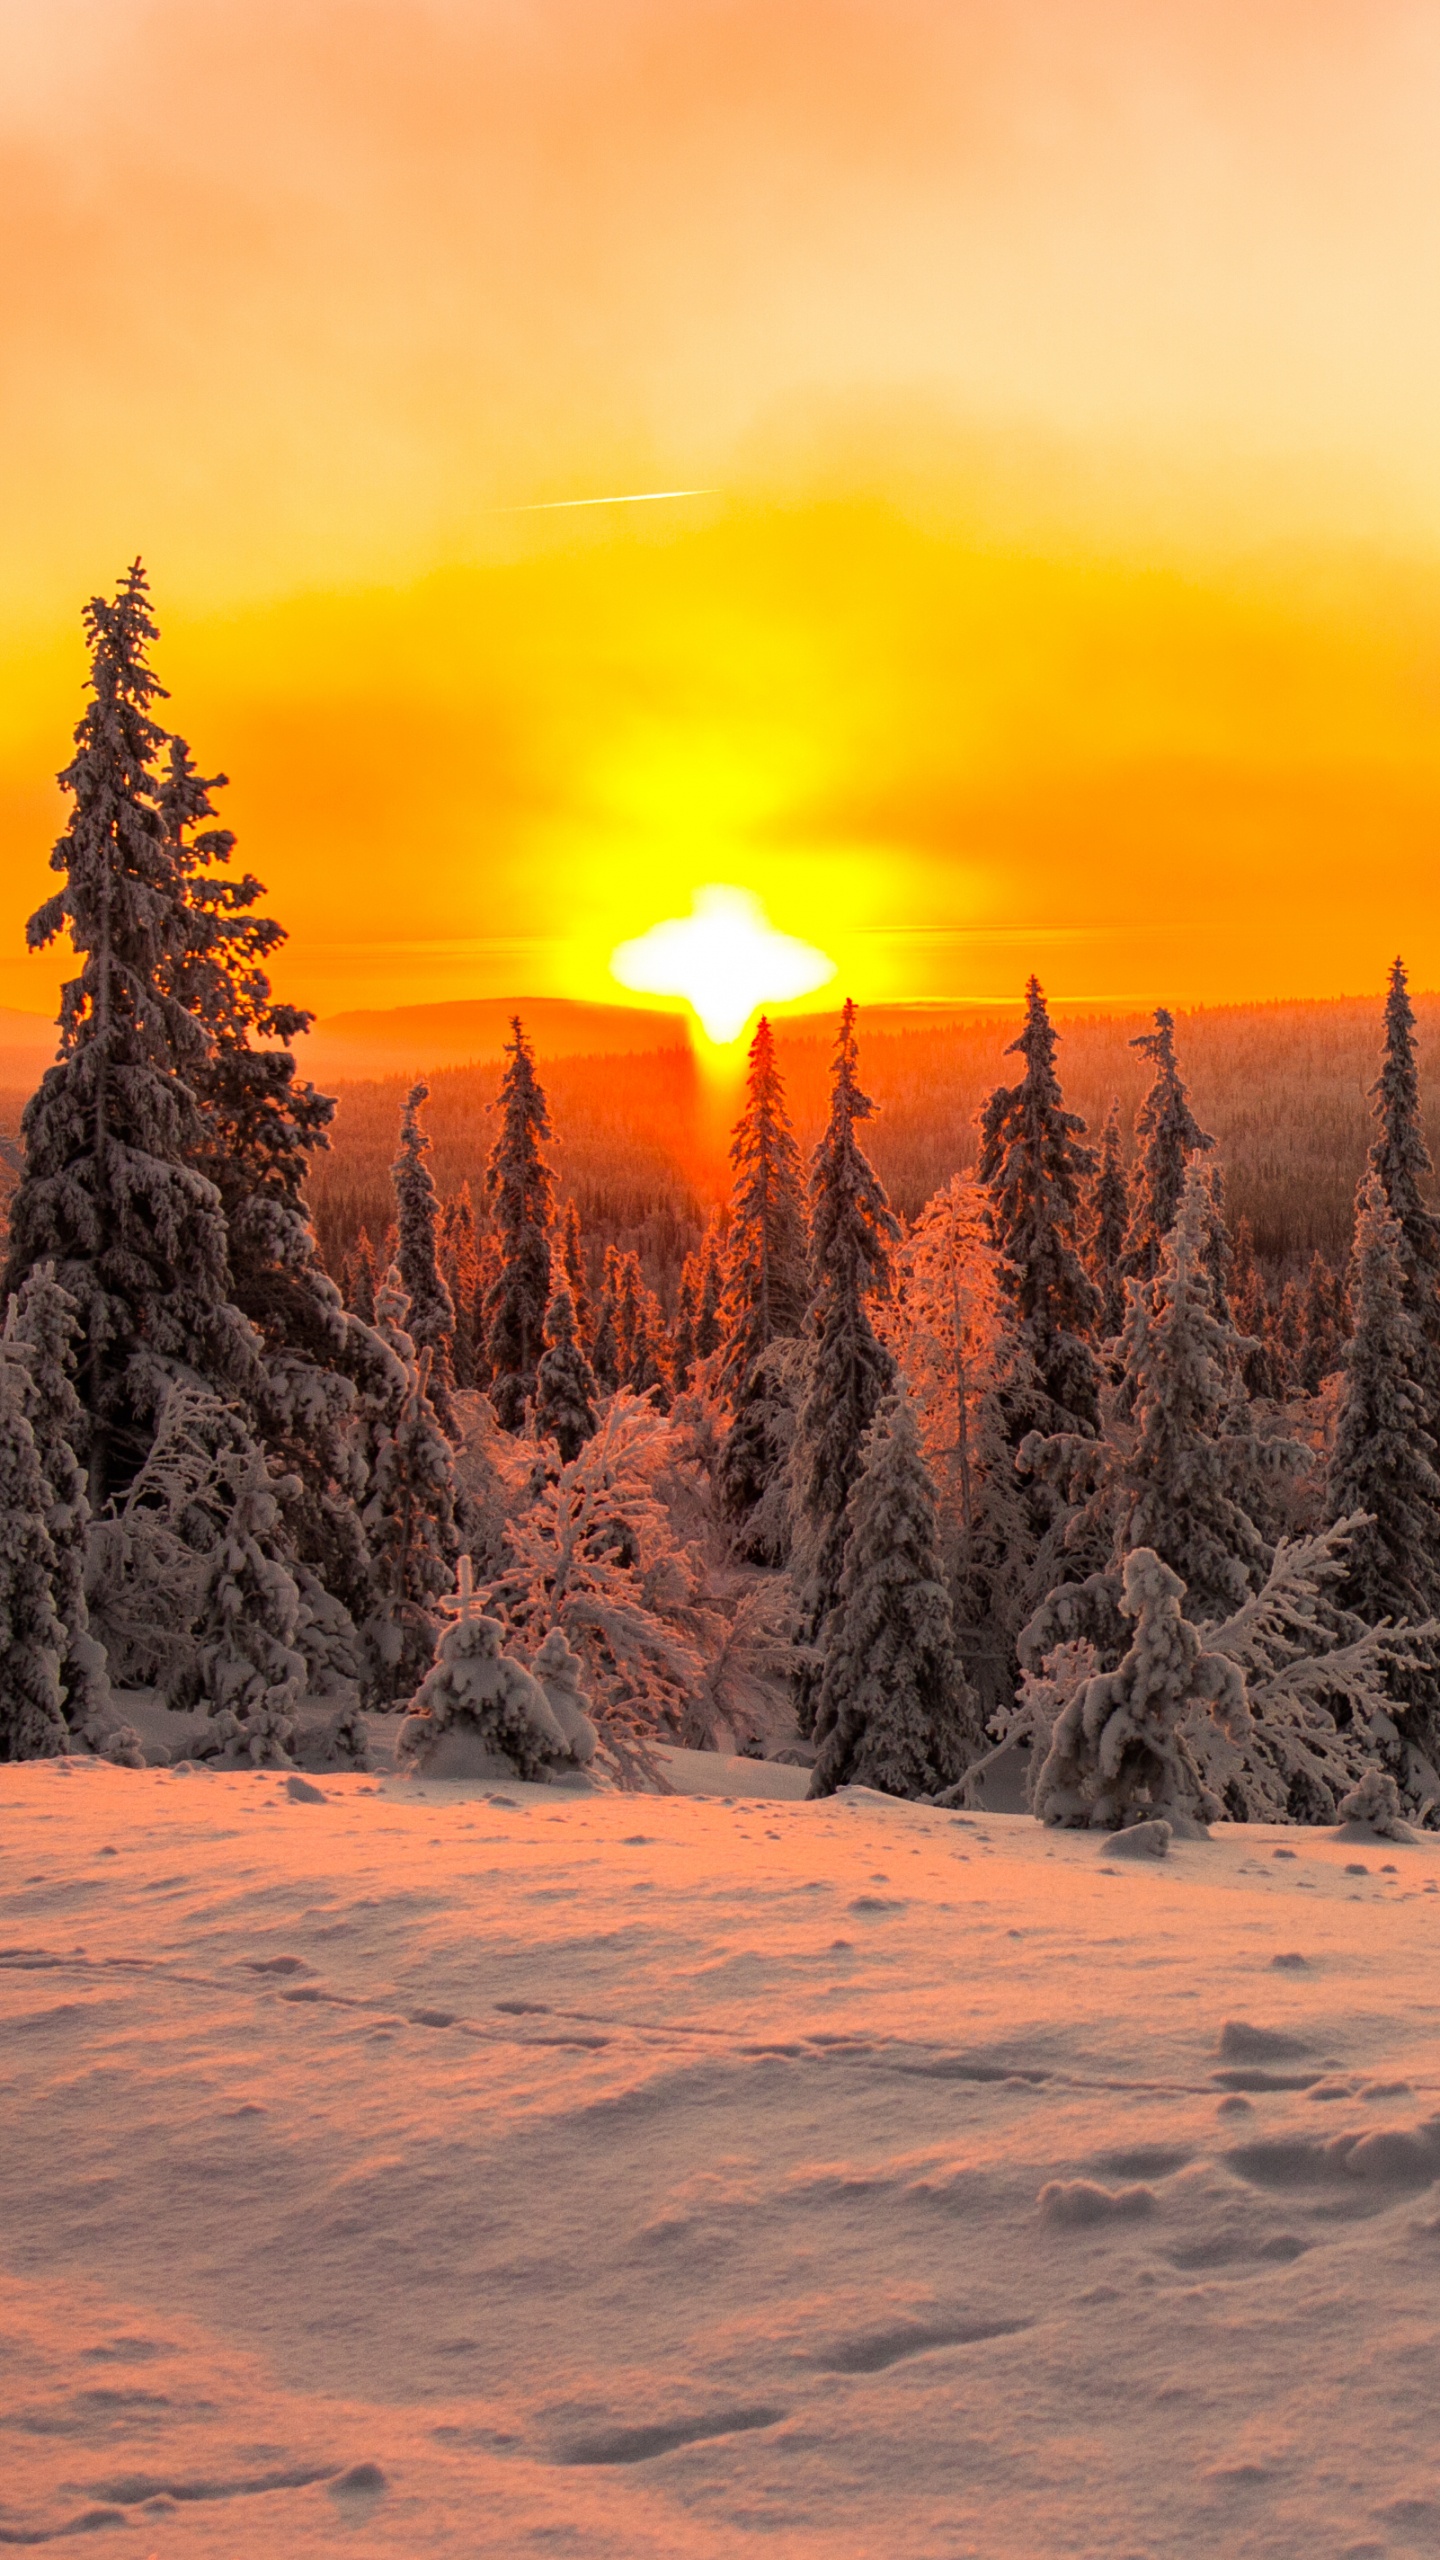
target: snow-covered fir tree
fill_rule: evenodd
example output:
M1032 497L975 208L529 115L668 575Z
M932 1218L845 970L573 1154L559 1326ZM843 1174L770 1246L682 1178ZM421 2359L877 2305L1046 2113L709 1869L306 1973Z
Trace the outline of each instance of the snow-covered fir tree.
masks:
M1224 1616L1254 1590L1267 1562L1266 1543L1246 1503L1264 1468L1297 1462L1290 1443L1263 1444L1235 1402L1236 1337L1214 1314L1206 1250L1209 1190L1202 1163L1188 1171L1177 1217L1165 1238L1153 1283L1130 1282L1122 1376L1103 1438L1033 1436L1021 1447L1021 1465L1068 1485L1080 1498L1062 1533L1076 1581L1088 1566L1116 1571L1132 1548L1151 1547L1182 1578L1197 1617Z
M547 1312L544 1352L538 1365L534 1413L537 1432L556 1441L563 1462L572 1461L595 1429L598 1390L594 1373L580 1341L569 1287L557 1286Z
M1137 1150L1123 1266L1126 1275L1148 1281L1155 1276L1165 1238L1169 1233L1177 1214L1190 1158L1213 1149L1215 1142L1196 1122L1175 1055L1173 1015L1163 1007L1155 1010L1155 1031L1137 1036L1130 1044L1153 1062L1153 1081L1138 1111L1135 1126Z
M593 1344L594 1324L581 1224L577 1205L573 1197L566 1201L562 1228L561 1257L565 1279L573 1306L578 1340L588 1354Z
M1095 1154L1081 1143L1085 1123L1065 1108L1055 1064L1057 1040L1038 980L1028 982L1025 1027L1006 1053L1022 1055L1026 1070L1019 1084L994 1090L982 1114L979 1177L988 1189L993 1233L1004 1264L1004 1287L1013 1304L1037 1387L1049 1410L1017 1415L1017 1424L1044 1422L1052 1429L1094 1431L1099 1422L1098 1371L1090 1341L1100 1314L1100 1295L1083 1267L1077 1243L1082 1184L1095 1170Z
M1035 1810L1045 1823L1113 1830L1146 1819L1164 1820L1183 1836L1194 1836L1223 1812L1223 1804L1204 1781L1188 1730L1197 1707L1235 1741L1250 1723L1244 1679L1232 1659L1206 1649L1200 1633L1180 1612L1186 1585L1150 1548L1137 1546L1126 1558L1120 1607L1134 1625L1133 1640L1116 1669L1085 1677L1059 1715L1035 1790Z
M538 1676L501 1650L504 1628L475 1606L471 1559L465 1554L458 1559L456 1593L443 1604L450 1621L438 1638L432 1665L414 1696L396 1742L397 1767L418 1774L439 1777L484 1775L487 1760L525 1780L543 1779L558 1769L580 1765L594 1755L595 1737L590 1727L588 1752L582 1735L564 1729ZM544 1658L558 1685L572 1657L561 1638L561 1653L553 1650Z
M163 691L147 660L156 635L143 569L136 562L112 602L96 597L86 611L91 700L76 730L76 753L60 780L74 805L50 863L64 884L28 923L29 945L42 949L66 930L83 964L61 995L59 1057L25 1110L25 1168L13 1206L6 1294L46 1261L77 1306L84 1345L77 1383L87 1416L90 1494L97 1507L141 1465L169 1384L183 1375L252 1401L260 1382L254 1330L230 1299L225 1218L218 1191L197 1167L205 1136L194 1087L211 1054L207 1030L166 983L183 965L196 930L164 801L167 736L153 714Z
M391 1360L368 1404L367 1426L370 1443L367 1497L363 1516L373 1558L373 1608L364 1629L367 1692L375 1704L391 1704L412 1694L432 1655L437 1628L436 1601L451 1585L460 1542L457 1528L453 1453L429 1396L430 1350L417 1351L405 1323L407 1304L397 1268L392 1266L381 1289L376 1330Z
M1246 1390L1252 1397L1273 1399L1280 1393L1281 1379L1271 1345L1270 1308L1249 1219L1243 1214L1236 1223L1229 1281L1230 1308L1239 1340L1240 1370Z
M281 925L255 911L263 886L252 874L232 875L233 833L214 824L212 793L225 779L199 775L183 740L172 736L159 803L184 893L190 929L185 949L163 962L164 985L206 1033L208 1048L192 1072L203 1125L199 1166L217 1188L224 1209L231 1293L259 1337L261 1371L248 1403L250 1422L276 1464L276 1480L286 1486L286 1545L310 1584L323 1577L333 1609L344 1616L365 1606L368 1562L356 1504L360 1486L353 1445L357 1384L371 1355L321 1259L304 1191L313 1158L327 1149L336 1102L298 1074L292 1044L311 1027L311 1014L275 1000L266 965L287 937Z
M990 1704L1005 1687L1011 1647L1027 1612L1034 1541L1007 1427L1007 1409L1029 1398L1012 1305L1002 1289L999 1259L991 1242L985 1197L979 1186L958 1175L926 1205L899 1247L894 1294L880 1314L881 1327L906 1380L921 1444L938 1496L941 1554L954 1606L960 1650Z
M60 1669L66 1638L54 1605L56 1558L46 1520L46 1491L17 1363L0 1361L0 1762L55 1757L70 1749L70 1738L62 1708Z
M717 1338L723 1347L718 1384L733 1402L740 1398L754 1364L776 1338L800 1336L812 1294L801 1161L788 1114L771 1025L762 1015L749 1048L745 1105L731 1141L732 1186L723 1307Z
M860 1145L856 1130L875 1108L859 1085L854 1003L846 1001L835 1051L829 1124L813 1155L809 1179L811 1242L816 1291L807 1322L807 1357L791 1456L795 1510L801 1641L810 1648L823 1647L828 1619L838 1598L845 1550L847 1504L862 1465L865 1435L895 1381L895 1362L872 1323L871 1302L889 1294L891 1254L900 1230L877 1175ZM813 1728L819 1676L811 1669L798 1682L798 1710L803 1732Z
M705 1230L700 1249L694 1337L696 1361L707 1361L720 1349L723 1337L721 1310L724 1296L726 1257L718 1223L712 1219Z
M651 1395L659 1411L668 1409L670 1380L669 1348L663 1314L655 1293L645 1284L638 1252L617 1253L607 1271L611 1294L602 1315L602 1336L607 1314L614 1344L614 1372L617 1384L639 1395ZM597 1339L597 1377L602 1343Z
M1103 1128L1096 1171L1089 1195L1088 1260L1090 1275L1101 1297L1098 1326L1102 1339L1114 1338L1124 1323L1123 1261L1130 1214L1129 1184L1125 1166L1118 1097L1112 1099Z
M955 1782L985 1746L979 1705L955 1657L950 1601L938 1554L935 1493L904 1390L883 1403L865 1438L862 1468L849 1498L845 1555L836 1605L829 1621L814 1729L818 1750L809 1793L819 1797L854 1782L907 1798L928 1795Z
M344 1260L343 1295L347 1309L369 1325L374 1323L376 1298L380 1275L374 1248L366 1228L362 1225L358 1230L353 1246Z
M1354 1533L1342 1597L1363 1619L1427 1619L1440 1610L1440 1476L1425 1394L1425 1351L1418 1327L1408 1308L1401 1230L1378 1172L1371 1168L1362 1180L1357 1198L1351 1286L1355 1330L1344 1352L1344 1388L1327 1481L1326 1512L1331 1521L1365 1514L1365 1524Z
M1317 1249L1312 1257L1305 1294L1299 1383L1304 1394L1314 1394L1342 1367L1346 1336L1344 1284Z
M617 1247L606 1246L603 1258L601 1284L596 1309L590 1353L598 1384L604 1393L614 1392L621 1382L623 1355L617 1327L617 1312L621 1258Z
M682 1392L688 1387L696 1355L695 1335L700 1289L699 1255L692 1252L685 1257L677 1290L676 1309L672 1332L672 1368L677 1391Z
M501 1422L510 1430L519 1427L526 1402L533 1394L551 1291L550 1233L554 1212L553 1176L539 1146L551 1133L545 1097L536 1077L534 1054L518 1017L514 1017L497 1105L502 1124L487 1167L486 1192L501 1251L501 1268L486 1303L490 1393Z
M793 1537L791 1467L798 1404L804 1381L807 1349L800 1339L778 1335L752 1362L741 1387L715 1471L716 1498L738 1558L760 1565L783 1566L790 1560Z
M672 1430L647 1402L622 1389L611 1399L593 1435L576 1456L508 1526L506 1560L481 1592L482 1601L533 1657L556 1627L582 1663L602 1733L622 1753L656 1733L678 1737L704 1677L699 1557L677 1540L659 1489L664 1470L673 1463Z
M417 1350L430 1352L429 1391L431 1405L447 1431L453 1424L450 1398L454 1383L455 1304L440 1268L438 1230L441 1205L427 1160L431 1143L420 1122L421 1107L428 1098L429 1088L422 1080L412 1087L404 1107L398 1152L391 1169L397 1205L398 1249L397 1266L409 1309L406 1328Z
M1415 1022L1404 964L1398 956L1391 969L1384 1019L1385 1041L1381 1072L1369 1095L1376 1124L1368 1158L1369 1168L1377 1174L1400 1228L1406 1305L1419 1330L1423 1352L1427 1427L1440 1444L1440 1216L1427 1204L1433 1166L1422 1128Z
M298 1643L300 1600L298 1586L282 1558L284 1535L276 1488L261 1452L239 1438L223 1463L226 1497L203 1582L196 1631L202 1692L211 1721L195 1748L198 1756L256 1765L290 1765L297 1706L305 1686L306 1662Z
M90 1631L84 1576L90 1512L84 1468L77 1452L84 1444L85 1419L74 1385L75 1348L79 1333L76 1305L56 1280L53 1265L35 1265L9 1306L0 1354L10 1354L20 1378L23 1405L33 1433L42 1483L44 1516L53 1554L52 1599L63 1634L60 1675L65 1718L71 1733L99 1750L119 1720L114 1708L104 1647Z

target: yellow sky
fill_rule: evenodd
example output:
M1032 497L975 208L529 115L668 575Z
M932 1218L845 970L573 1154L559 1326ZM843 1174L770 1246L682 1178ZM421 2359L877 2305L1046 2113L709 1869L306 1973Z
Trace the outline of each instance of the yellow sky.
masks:
M0 1002L48 1007L60 969L20 951L60 813L52 784L79 701L78 605L139 549L152 569L177 724L235 779L226 811L293 935L288 986L322 1008L482 993L607 993L606 954L713 880L757 890L780 927L826 945L858 995L1002 995L1036 965L1058 995L1218 997L1370 986L1397 945L1423 981L1440 980L1439 202L1440 16L1407 0L990 0L706 0L10 0L0 19L4 322L0 346ZM652 509L511 515L533 500L678 485L716 494Z

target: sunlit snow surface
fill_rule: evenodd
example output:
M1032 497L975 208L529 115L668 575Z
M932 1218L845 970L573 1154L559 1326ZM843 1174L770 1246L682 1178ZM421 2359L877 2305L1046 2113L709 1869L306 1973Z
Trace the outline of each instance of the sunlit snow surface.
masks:
M1440 1845L1359 1845L1317 1832L1230 1831L1143 1864L1011 1816L957 1817L873 1798L577 1797L321 1778L322 1802L291 1796L284 1776L120 1771L93 1764L0 1770L4 2114L0 2122L0 2545L84 2542L146 2554L713 2555L1001 2556L1432 2553L1440 2544L1436 2361L1440 2290Z

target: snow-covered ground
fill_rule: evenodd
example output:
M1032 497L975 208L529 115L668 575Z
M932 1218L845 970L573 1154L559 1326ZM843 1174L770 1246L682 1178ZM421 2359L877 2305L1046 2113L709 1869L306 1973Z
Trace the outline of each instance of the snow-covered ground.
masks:
M1243 2554L1347 2560L1440 2548L1436 2359L1440 2314L1440 1843L1362 1845L1317 1831L1230 1830L1147 1863L1014 1815L957 1816L865 1795L801 1802L804 1772L711 1763L703 1778L769 1792L645 1797L58 1763L1 1770L0 2545L67 2542L105 2523L133 2554L576 2554L595 2560L729 2560L744 2552L933 2560Z

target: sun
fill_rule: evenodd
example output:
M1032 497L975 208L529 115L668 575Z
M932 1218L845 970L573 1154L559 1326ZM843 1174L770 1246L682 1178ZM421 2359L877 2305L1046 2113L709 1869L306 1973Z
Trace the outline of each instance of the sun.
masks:
M611 956L610 971L619 984L636 993L681 996L688 1002L710 1040L720 1046L736 1041L752 1014L765 1002L779 1002L813 992L836 975L836 965L823 951L771 928L760 900L747 890L713 884L696 890L690 916L661 921L640 937L621 943Z

